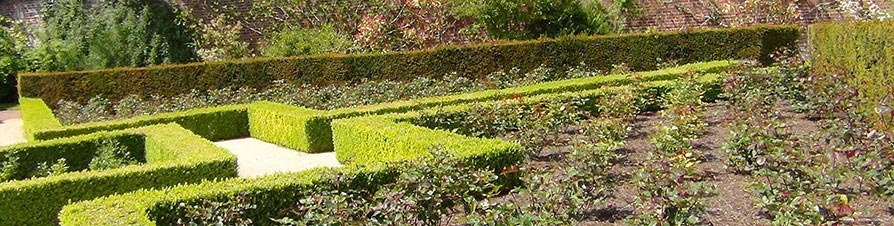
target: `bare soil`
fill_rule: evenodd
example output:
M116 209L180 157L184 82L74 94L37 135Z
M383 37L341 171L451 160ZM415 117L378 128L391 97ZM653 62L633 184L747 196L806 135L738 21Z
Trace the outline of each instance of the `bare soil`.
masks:
M716 186L717 195L705 199L709 214L702 216L706 225L770 225L770 220L755 206L759 196L752 191L750 186L756 179L751 176L732 173L727 167L727 158L721 146L729 137L730 129L730 119L725 106L721 102L707 105L706 114L708 125L704 134L695 141L695 146L706 154L699 166L709 176L707 181ZM638 115L624 146L615 151L621 156L621 161L615 165L611 171L621 182L612 193L611 197L599 207L589 211L581 225L627 225L624 220L636 214L634 202L640 189L633 182L634 174L654 148L648 140L662 122L662 117L657 113L651 112ZM894 208L892 203L876 197L859 193L852 203L857 213L857 225L894 225ZM802 114L796 112L789 107L780 105L780 112L788 127L788 131L801 138L805 139L820 132L819 122L809 120ZM527 162L526 167L550 168L562 167L559 163L569 149L568 147L559 147L544 152L541 157ZM497 201L527 202L524 198L513 197L499 197Z

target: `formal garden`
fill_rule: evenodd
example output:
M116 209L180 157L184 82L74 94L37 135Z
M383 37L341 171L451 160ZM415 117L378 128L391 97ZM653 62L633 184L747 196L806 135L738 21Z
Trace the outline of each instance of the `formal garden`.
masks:
M577 14L561 26L541 26L521 16L489 23L486 16L532 13L499 11L514 1L478 1L463 1L447 18L464 15L478 21L448 44L430 48L426 41L388 36L338 36L346 27L371 25L357 24L304 29L284 27L261 52L252 53L247 44L235 42L235 30L202 33L208 37L172 31L232 28L223 16L201 26L182 18L171 4L149 4L138 10L122 1L86 8L74 0L46 7L51 15L36 47L25 44L14 23L4 31L7 48L0 65L11 73L26 142L0 147L0 225L890 225L894 220L894 95L893 23L883 18L798 25L760 25L675 31L623 32L617 19L635 10L623 1L597 12L578 1L559 1L557 12L542 8L541 15ZM256 20L280 18L258 11ZM175 21L160 25L154 20Z

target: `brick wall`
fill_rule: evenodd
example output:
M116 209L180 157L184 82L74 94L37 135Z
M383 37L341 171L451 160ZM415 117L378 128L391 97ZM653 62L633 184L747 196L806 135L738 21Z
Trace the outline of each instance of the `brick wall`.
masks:
M33 27L39 27L41 20L40 12L41 8L40 0L0 0L0 12L4 17L16 20L22 21L26 24Z
M662 30L679 30L698 27L719 27L730 26L731 22L743 18L739 13L747 14L750 12L741 12L740 7L743 1L739 0L676 0L672 1L664 0L637 0L643 10L640 17L628 19L627 25L630 30L638 31L651 29ZM833 0L779 0L784 6L793 3L797 6L793 12L794 22L805 25L823 21L838 20L847 20L852 18L839 11ZM748 21L773 23L774 17L769 17L765 14L780 15L776 13L764 11L762 15L751 18ZM886 2L878 4L883 8L890 8L893 4ZM754 15L753 10L749 15Z

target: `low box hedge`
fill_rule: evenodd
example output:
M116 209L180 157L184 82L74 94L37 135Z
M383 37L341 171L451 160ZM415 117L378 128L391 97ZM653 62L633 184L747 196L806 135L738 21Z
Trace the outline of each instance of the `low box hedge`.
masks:
M95 122L66 126L61 125L52 112L42 100L31 98L21 98L22 115L26 136L29 140L38 141L88 134L101 131L112 131L158 124L176 123L194 133L206 139L214 141L243 137L249 136L248 125L248 110L247 105L235 105L195 109L185 111L142 116L126 119L110 121Z
M879 116L874 109L886 98L889 103L894 100L894 77L894 39L890 38L894 30L894 21L876 21L874 22L831 22L811 25L808 30L812 58L811 65L815 73L827 76L844 76L850 86L858 90L860 103L859 110L872 121L877 120ZM888 129L894 128L890 123L879 123Z
M305 151L312 150L326 150L326 147L331 147L331 133L328 132L328 121L323 117L318 117L326 112L322 111L276 103L268 102L257 102L250 105L249 110L249 115L250 133L251 137L283 146Z
M34 135L40 133L38 131L51 130L63 127L59 120L55 116L52 111L42 100L33 98L21 98L19 101L22 114L23 126L26 138L33 141L37 140Z
M443 131L434 130L409 124L421 115L418 111L403 113L367 116L334 120L332 124L337 157L347 166L337 169L318 169L294 173L274 175L255 179L237 179L180 186L163 190L145 190L76 203L65 207L60 214L61 224L66 226L83 225L163 225L173 223L180 214L172 210L178 205L196 203L202 200L226 200L238 195L245 195L256 208L244 211L247 218L260 220L256 224L270 224L270 218L283 208L292 205L316 185L328 184L326 174L342 172L362 183L352 186L369 187L387 183L395 172L389 171L387 164L422 156L433 146L442 145L472 166L498 169L521 161L520 145L496 140L467 137ZM566 93L546 94L522 98L526 102L553 101L580 98L604 98L619 90L632 87L622 86ZM673 81L654 81L645 84L647 89L668 90ZM468 111L470 104L425 110L433 112ZM700 77L700 82L716 87L720 74L708 74ZM264 104L266 109L278 109L288 113L290 107Z
M63 157L79 165L93 157L96 140L105 139L117 140L133 152L142 153L139 157L144 163L140 165L131 165L114 169L65 173L60 175L0 183L0 225L57 225L57 213L69 203L138 190L162 188L188 183L195 183L210 179L236 177L236 157L228 152L175 124L166 124L112 132L105 132L35 143L28 143L0 148L0 153L12 153L17 156L22 156L19 160L26 164Z
M438 142L443 142L456 157L476 168L503 169L506 165L517 164L523 159L520 145L502 141L468 137L419 127L404 123L389 122L385 117L372 116L357 121L345 120L337 122L336 130L342 139L337 139L340 143L339 147L348 148L336 150L338 156L378 156L373 159L350 158L345 167L337 169L317 169L294 173L274 175L255 179L234 179L181 186L162 190L143 190L121 195L111 196L68 205L60 213L60 225L164 225L173 224L181 213L174 210L182 203L191 204L206 200L224 200L243 193L256 209L245 210L245 216L256 220L255 224L265 225L273 223L269 219L283 208L292 205L314 188L329 182L327 174L340 172L352 178L353 186L362 189L372 189L393 180L395 173L393 165L423 155ZM385 135L401 140L390 144L396 146L406 146L401 155L389 153L390 149L382 149L387 138L356 139L367 133L375 133L375 126L388 125L409 133L392 133ZM413 138L423 138L421 143L409 144ZM359 131L353 128L366 128ZM358 125L349 126L350 122Z
M272 225L270 218L284 207L292 205L314 187L329 183L324 175L334 173L331 169L319 168L306 171L284 174L279 174L250 179L238 178L219 181L207 181L196 184L184 185L161 190L141 190L121 195L110 196L68 205L59 213L60 224L65 226L134 225L174 225L179 214L173 209L181 203L196 203L202 200L225 200L244 193L256 208L245 211L245 216L252 219L256 219L255 224L262 225ZM388 183L377 179L383 176L381 169L361 169L346 167L337 170L344 173L356 181L378 181L374 184ZM374 185L355 185L361 187Z
M492 139L469 137L445 131L434 130L403 122L396 122L388 118L375 116L369 116L334 120L331 124L333 133L333 141L337 159L343 164L372 165L406 161L430 155L430 151L437 146L441 146L453 156L463 160L466 165L491 167L498 172L505 167L517 164L523 160L522 147L518 144Z
M24 73L19 75L20 96L24 97L39 98L52 105L61 100L83 102L98 95L116 101L133 94L144 96L158 95L168 97L187 93L194 89L201 91L242 87L265 88L278 79L291 83L323 85L327 84L353 82L363 79L386 80L408 80L418 77L439 78L445 74L454 72L472 79L497 71L518 68L525 71L542 66L557 68L585 64L604 71L611 70L614 65L624 64L636 71L654 70L660 59L688 63L717 60L738 59L754 59L770 63L770 55L780 47L794 47L800 34L798 26L756 26L756 27L598 36L491 43L467 46L453 46L421 51L343 55L322 55L287 58L255 59L159 66L144 68L127 68L92 71L49 73L42 74Z
M333 150L332 133L329 122L336 119L376 114L396 113L420 110L432 107L454 105L502 99L516 97L525 97L543 94L558 93L598 89L604 87L619 86L633 83L637 80L629 75L620 74L606 76L572 79L542 83L526 86L496 90L490 90L447 96L426 98L380 104L320 111L267 102L261 102L253 104L251 110L259 113L252 113L251 135L256 138L295 149L310 152L327 152ZM641 81L648 82L675 79L689 73L712 73L724 71L736 66L737 62L727 61L710 62L691 64L661 70L639 73ZM294 128L283 133L284 128Z

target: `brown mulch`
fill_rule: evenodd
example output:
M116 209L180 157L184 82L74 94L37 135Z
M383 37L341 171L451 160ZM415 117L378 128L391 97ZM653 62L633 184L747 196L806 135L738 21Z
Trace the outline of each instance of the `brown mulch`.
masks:
M698 167L709 175L708 182L716 186L716 195L704 199L709 214L702 216L705 225L770 225L770 220L757 208L758 194L754 193L750 186L756 181L752 176L736 174L728 170L726 154L720 146L729 138L731 120L723 103L708 104L705 112L708 124L705 133L694 142L696 147L706 155ZM614 189L611 196L595 209L586 213L585 220L578 225L628 225L627 219L635 215L637 211L634 202L639 191L633 177L654 148L648 139L663 122L660 113L649 112L637 116L633 129L626 140L624 146L616 150L622 159L610 170L620 182ZM894 210L891 203L871 195L858 195L851 202L856 211L857 225L894 225ZM779 105L779 110L789 132L802 139L806 139L813 135L818 135L821 129L818 122L807 119L805 115L796 112L786 105ZM571 148L567 146L545 149L540 158L526 162L526 168L539 168L556 169L562 167L560 162ZM528 198L518 197L515 193L493 199L494 203L511 202L518 204L529 202ZM563 139L575 139L575 135L568 135Z

